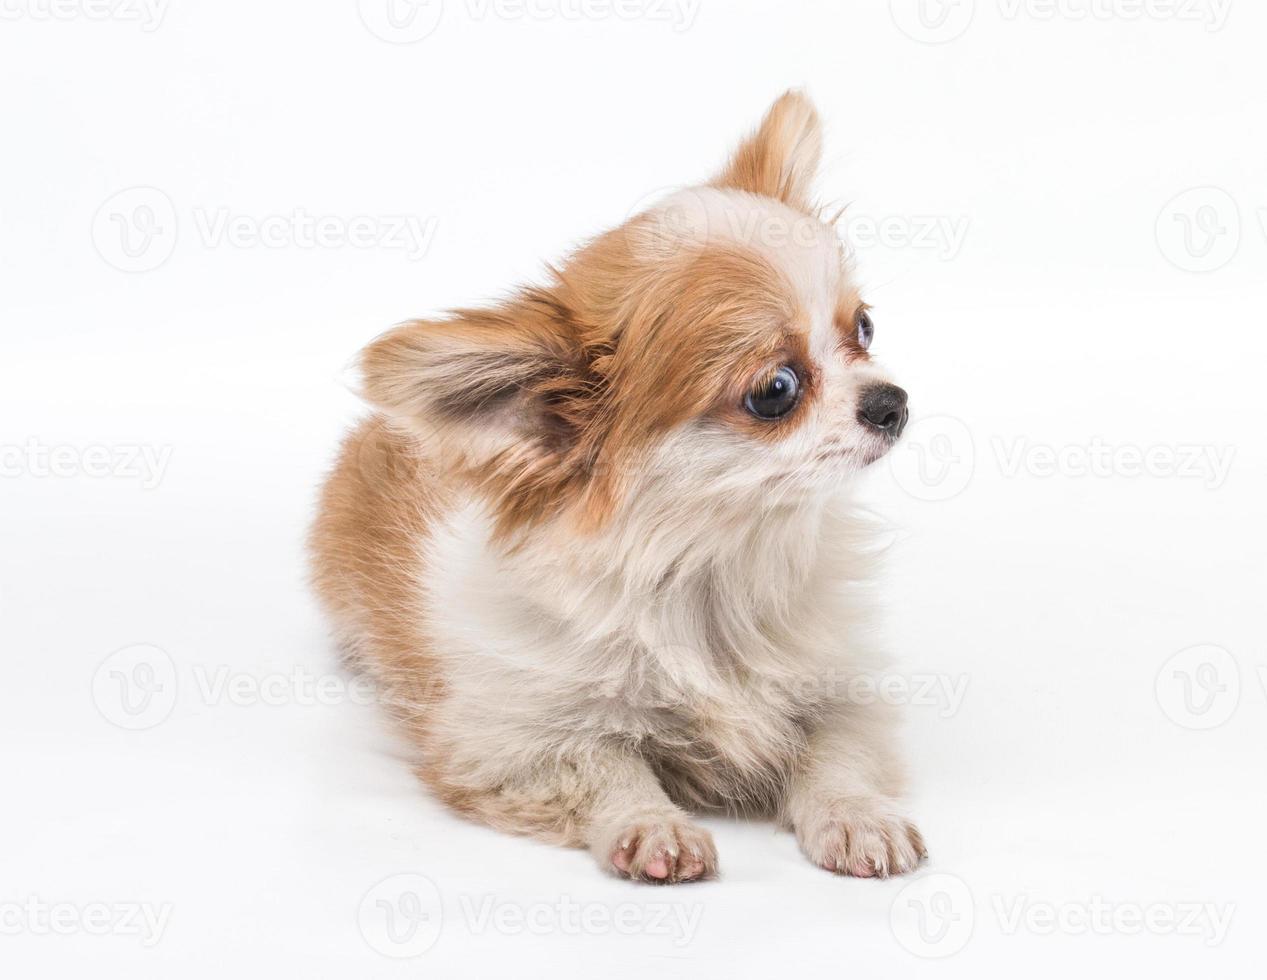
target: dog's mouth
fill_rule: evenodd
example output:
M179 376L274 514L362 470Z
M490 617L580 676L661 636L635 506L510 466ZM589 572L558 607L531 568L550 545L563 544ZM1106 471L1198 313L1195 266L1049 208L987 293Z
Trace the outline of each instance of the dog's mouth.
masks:
M886 456L899 439L901 426L897 426L895 430L881 433L870 433L858 444L831 448L819 453L815 458L821 462L844 462L856 469L866 468Z
M898 436L883 436L869 440L869 445L865 448L860 467L867 467L883 458L897 442Z

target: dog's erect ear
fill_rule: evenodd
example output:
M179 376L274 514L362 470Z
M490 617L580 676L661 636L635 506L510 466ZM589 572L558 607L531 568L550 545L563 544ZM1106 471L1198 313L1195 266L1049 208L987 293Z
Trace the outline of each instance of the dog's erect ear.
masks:
M812 210L812 185L818 170L821 154L821 127L817 111L804 92L793 90L782 95L767 112L758 130L741 144L724 170L713 182L716 186L737 189L778 199L791 206L808 212Z
M445 320L406 322L370 344L360 355L364 397L384 414L439 441L438 449L455 448L471 462L529 443L542 450L566 438L573 400L583 388L583 363L576 345L570 341L563 315L549 296L528 293L495 309L458 311Z

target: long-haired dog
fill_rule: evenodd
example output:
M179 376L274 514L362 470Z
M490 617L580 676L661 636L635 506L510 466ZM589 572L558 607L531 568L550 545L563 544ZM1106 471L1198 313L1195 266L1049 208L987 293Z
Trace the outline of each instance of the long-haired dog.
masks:
M416 751L418 773L456 811L496 828L590 850L604 869L639 880L670 882L713 876L718 864L712 837L688 813L721 810L772 815L792 830L812 862L845 875L882 876L914 869L924 854L921 837L899 808L901 768L882 699L849 696L882 666L865 629L867 542L849 508L850 477L887 453L907 421L906 395L869 358L873 321L853 282L842 242L813 204L811 186L820 158L820 121L805 95L784 94L712 182L675 193L584 246L537 285L495 305L402 324L370 344L361 356L364 396L377 411L349 436L325 490L312 535L315 584L352 662L370 673Z

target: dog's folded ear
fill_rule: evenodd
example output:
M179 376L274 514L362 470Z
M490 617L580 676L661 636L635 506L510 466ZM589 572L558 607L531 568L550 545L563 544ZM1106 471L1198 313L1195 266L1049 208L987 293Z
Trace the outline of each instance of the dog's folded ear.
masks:
M773 103L756 132L741 143L724 170L712 183L716 186L735 189L770 197L807 212L812 210L812 185L817 173L821 156L821 127L817 111L804 92L794 90L786 93Z
M479 310L461 310L442 320L405 322L371 343L360 355L364 397L385 415L436 442L436 449L454 448L472 464L528 443L541 450L559 451L568 439L584 389L585 362L579 344L571 342L564 314L550 295L540 291L528 291L499 307Z

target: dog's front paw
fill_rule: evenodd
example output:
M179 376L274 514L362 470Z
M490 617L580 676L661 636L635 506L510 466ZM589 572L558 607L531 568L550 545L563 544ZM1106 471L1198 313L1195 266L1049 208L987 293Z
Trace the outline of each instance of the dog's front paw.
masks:
M678 814L650 814L621 824L596 844L594 850L609 870L623 877L656 883L676 883L712 877L717 874L717 857L714 843L709 832L696 826Z
M886 877L912 871L927 854L923 839L916 827L899 813L892 801L882 798L852 798L838 801L795 829L801 848L811 861L830 871L860 877Z

